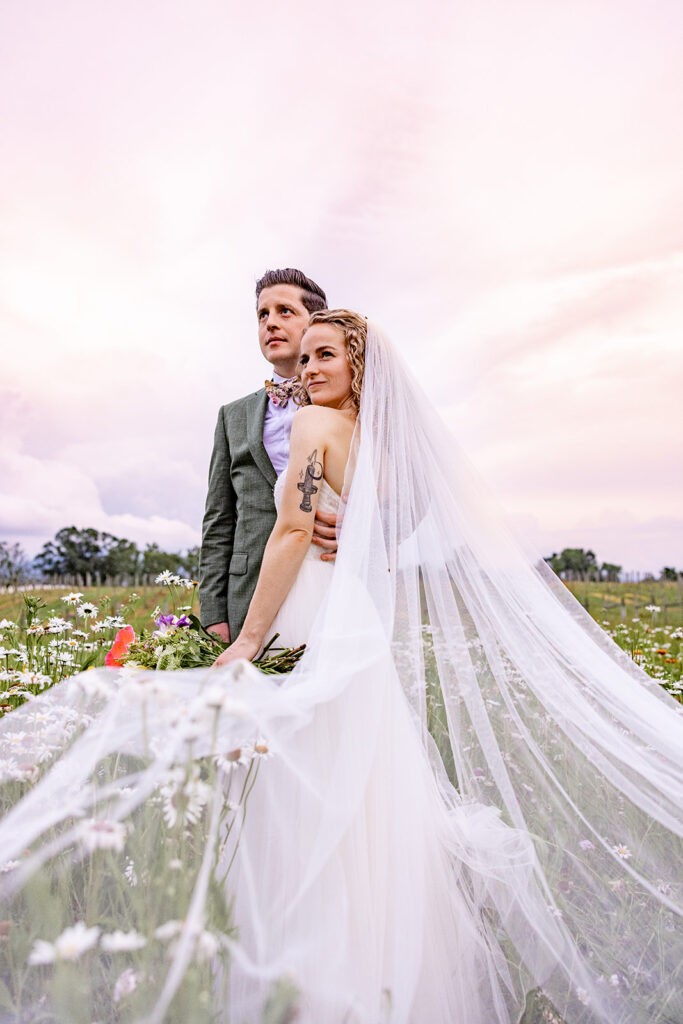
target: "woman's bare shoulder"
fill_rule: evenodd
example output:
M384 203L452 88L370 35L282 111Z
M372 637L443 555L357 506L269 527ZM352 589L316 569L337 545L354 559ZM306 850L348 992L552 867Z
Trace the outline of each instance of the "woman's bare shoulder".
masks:
M307 428L318 428L326 430L333 429L338 429L345 425L347 429L351 421L347 412L323 406L313 405L307 405L300 408L296 413L293 419L293 430L295 425Z

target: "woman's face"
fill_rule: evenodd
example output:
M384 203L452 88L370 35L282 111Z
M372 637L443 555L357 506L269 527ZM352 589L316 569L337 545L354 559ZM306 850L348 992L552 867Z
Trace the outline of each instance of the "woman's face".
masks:
M351 392L352 372L347 357L347 351L343 331L332 324L315 324L306 330L302 338L299 370L302 381L309 394L312 404L341 409L354 407Z

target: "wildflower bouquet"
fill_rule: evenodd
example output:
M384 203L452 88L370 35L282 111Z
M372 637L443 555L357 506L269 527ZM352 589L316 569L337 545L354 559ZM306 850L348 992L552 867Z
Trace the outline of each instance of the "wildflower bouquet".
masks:
M120 646L120 659L108 663L158 670L173 670L211 666L219 655L229 646L203 628L195 615L184 615L180 617L171 614L157 616L154 630L143 630L138 638L134 637L127 645L124 636L116 641ZM291 649L274 648L278 635L271 639L260 658L253 662L259 669L267 674L279 674L290 672L302 655L306 645Z
M164 571L155 581L169 587L173 612L163 615L158 607L153 613L155 629L143 630L137 639L131 629L119 631L114 645L107 658L107 664L143 668L163 671L205 667L210 667L228 646L215 634L207 632L191 610L192 604L177 609L177 588L194 588L197 584ZM293 649L273 648L278 635L272 638L259 659L253 663L266 674L280 674L290 672L303 654L306 645ZM183 612L179 617L175 612L179 610Z

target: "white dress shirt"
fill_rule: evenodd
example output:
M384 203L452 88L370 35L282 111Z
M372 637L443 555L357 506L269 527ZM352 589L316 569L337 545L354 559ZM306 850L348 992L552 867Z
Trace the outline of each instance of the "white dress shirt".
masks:
M266 411L263 434L263 444L277 474L282 473L287 466L289 457L291 425L293 417L298 408L293 399L289 399L286 406L276 405L269 399ZM272 376L273 381L280 383L287 379L274 372Z

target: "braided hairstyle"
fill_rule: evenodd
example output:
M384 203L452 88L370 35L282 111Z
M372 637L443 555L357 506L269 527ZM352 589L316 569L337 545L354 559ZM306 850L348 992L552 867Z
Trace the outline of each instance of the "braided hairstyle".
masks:
M329 324L340 329L344 335L346 347L347 360L352 371L351 392L352 401L357 412L360 408L361 393L365 362L365 347L367 335L367 321L365 317L352 311L344 309L328 309L312 312L309 322L309 328L315 324ZM301 405L311 404L310 399L302 385L302 393L297 396L297 400Z

